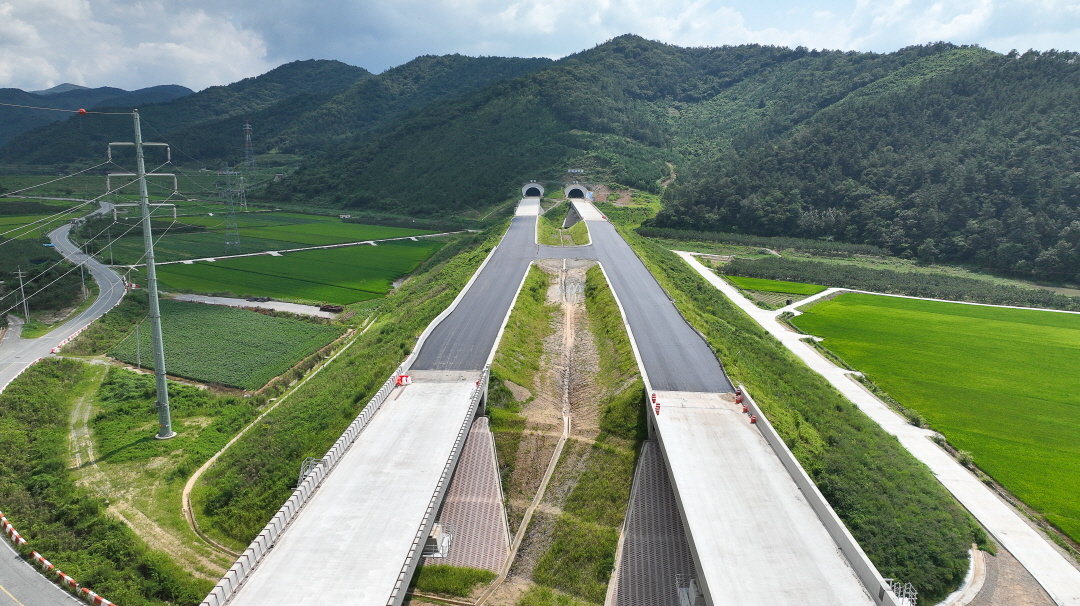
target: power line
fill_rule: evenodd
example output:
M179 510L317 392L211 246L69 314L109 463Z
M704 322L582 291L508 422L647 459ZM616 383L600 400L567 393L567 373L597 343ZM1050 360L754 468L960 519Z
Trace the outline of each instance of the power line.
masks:
M0 102L0 106L48 111L53 111L57 112L70 113L80 115L94 114L101 115L131 115L131 112L108 112L94 111L83 109L70 109L35 106L7 103Z

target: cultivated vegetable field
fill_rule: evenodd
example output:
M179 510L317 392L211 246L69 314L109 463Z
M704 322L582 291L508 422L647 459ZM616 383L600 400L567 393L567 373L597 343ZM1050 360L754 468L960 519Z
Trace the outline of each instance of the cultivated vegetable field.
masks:
M208 383L215 383L247 389L257 389L284 372L297 362L333 340L343 332L342 328L293 319L270 316L242 309L168 300L161 302L166 367L169 374ZM145 368L153 368L149 321L144 321L138 333L132 333L111 351L110 355L131 364L140 363Z

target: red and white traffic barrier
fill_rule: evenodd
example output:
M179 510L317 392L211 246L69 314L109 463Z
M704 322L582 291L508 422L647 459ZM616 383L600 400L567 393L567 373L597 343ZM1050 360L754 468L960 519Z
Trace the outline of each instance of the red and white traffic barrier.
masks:
M43 570L48 571L55 569L55 566L36 551L32 551L31 554L33 560L39 564Z
M411 376L406 374L402 374L397 376L396 382L396 386L404 386L412 384L412 380Z
M74 578L61 571L37 551L31 551L30 558L46 572L55 572L60 584L84 598L87 602L96 606L116 606L114 603L99 595L88 588L80 586ZM26 545L27 541L13 527L4 514L0 511L0 525L3 529L5 534L18 546Z
M112 602L99 595L87 588L83 587L81 590L82 596L87 602L96 606L116 606Z

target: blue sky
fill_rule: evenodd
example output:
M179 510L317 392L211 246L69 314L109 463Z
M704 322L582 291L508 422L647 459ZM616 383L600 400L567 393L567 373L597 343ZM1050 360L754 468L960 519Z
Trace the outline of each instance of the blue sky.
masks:
M834 49L889 52L908 45L943 40L961 44L977 44L997 51L1058 49L1080 51L1080 0L832 0L823 2L687 0L260 0L0 0L0 86L35 90L66 82L90 86L110 85L130 89L166 83L182 84L197 90L259 74L288 61L313 58L336 59L379 72L423 54L447 54L563 57L627 32L687 47L755 43Z

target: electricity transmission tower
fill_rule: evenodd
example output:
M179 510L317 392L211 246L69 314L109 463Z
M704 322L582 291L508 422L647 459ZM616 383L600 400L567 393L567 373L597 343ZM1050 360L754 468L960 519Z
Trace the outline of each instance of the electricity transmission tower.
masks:
M255 162L252 138L253 129L250 123L246 121L243 128L244 136L244 159L243 168L247 171L253 171L255 168Z
M147 285L149 298L151 331L154 359L159 427L156 439L166 439L174 437L176 433L172 428L167 385L159 303L150 215L150 206L146 180L146 176L161 176L153 173L148 174L145 169L144 146L163 146L172 157L167 143L143 143L140 121L138 110L132 110L135 139L134 143L124 142L109 142L109 156L113 146L134 146L135 150L137 170L136 174L139 186L147 275Z

